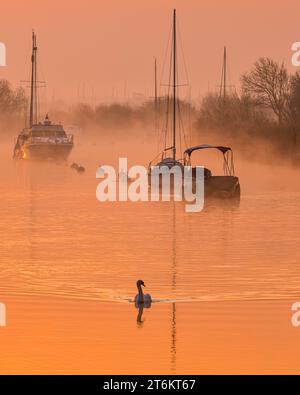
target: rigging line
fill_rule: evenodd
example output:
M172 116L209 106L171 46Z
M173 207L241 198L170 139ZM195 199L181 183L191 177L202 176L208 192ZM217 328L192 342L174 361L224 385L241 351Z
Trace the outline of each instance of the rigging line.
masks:
M24 92L26 95L26 102L24 105L25 124L25 127L29 126L28 125L29 113L29 109L28 92L25 88ZM24 62L24 70L28 70L27 72L27 76L26 81L30 81L30 69L29 64L30 64L27 59L29 58L26 58ZM22 81L20 81L20 85L22 88Z
M162 70L161 72L160 81L160 85L162 84L162 80L164 75L165 67L167 60L168 51L170 44L171 37L172 33L172 24L170 27L168 38L167 44L164 57Z
M178 119L179 122L178 123L179 141L179 145L180 153L182 152L182 136L181 129L183 125L182 126L181 111L179 101L179 99L177 99L177 103Z
M186 137L184 124L182 114L182 110L180 105L178 103L178 111L179 125L179 129L180 133L179 134L180 140L180 144L182 144L181 141L182 141L181 137L181 133L183 136L183 140L186 147L187 147L187 141ZM183 152L182 145L180 146L181 152Z
M189 132L189 145L192 145L192 134L191 117L191 101L192 103L191 96L191 87L189 88L188 105L188 116Z
M172 31L172 27L171 25L169 32L167 44L164 58L163 65L160 78L160 86L162 85L162 81L164 74L167 61L167 57L169 50L170 43ZM168 123L164 124L163 122L162 126L161 135L161 140L165 139L164 146L165 148L166 146L166 136L167 130L166 132L167 124ZM165 99L164 101L164 105L167 104L167 108L169 103L165 103ZM167 113L168 115L168 111L167 109Z
M188 147L187 138L185 131L184 125L183 127L183 136L185 147L185 148Z
M181 121L180 102L180 88L178 83L179 81L179 72L178 67L176 67L175 84L177 88L176 103L175 103L178 114L177 118L176 116L178 126L177 131L178 129L179 141L179 149L181 153L182 151L182 145L181 126L182 122ZM178 51L176 51L176 57L175 62L177 66L178 64Z
M180 90L178 87L177 92L177 101L176 106L178 113L178 118L177 116L178 121L178 125L179 143L179 147L181 153L182 151L182 142L181 129L183 125L182 124L181 110L180 101ZM179 79L179 75L178 68L176 70L176 84L178 83ZM176 60L177 62L177 59Z
M154 67L155 65L154 76L154 83L155 91L154 106L155 120L154 118L155 126L155 133L157 145L156 148L157 153L159 149L160 131L160 122L159 124L160 116L160 110L159 106L160 106L158 94L157 83L157 60L155 56L155 60Z
M167 144L167 135L169 123L170 102L170 94L172 73L172 66L173 50L172 46L171 45L171 50L169 68L169 83L167 99L166 116L165 135L165 143L164 147L166 150Z
M180 95L180 91L178 87L177 101L176 105L178 113L178 118L177 116L178 121L178 125L179 143L180 153L182 153L182 134L183 126L181 110ZM176 82L178 82L179 78L179 74L178 69L177 67L176 78Z
M179 86L189 86L190 88L189 74L186 61L185 58L185 54L183 48L182 36L181 33L180 24L178 24L178 32L181 52L184 66L185 74L186 74L187 84L183 84ZM182 118L182 114L180 106L179 108L180 120L181 122L183 133L184 144L187 146L187 139L183 122ZM191 139L191 127L190 108L190 103L189 105L189 127L190 131L189 136L190 134L190 141Z
M160 83L160 87L162 86L162 81L164 74L166 66L167 61L167 57L169 50L171 37L172 35L172 24L170 27L167 44L164 57L162 71L161 69ZM164 146L166 147L166 136L167 130L166 130L168 125L166 121L165 125L163 121L161 125L162 126L158 125L159 133L159 143L158 145L165 140ZM161 111L164 113L165 109L160 106L162 105L159 105L159 122L160 124L160 119ZM163 102L163 107L167 104L167 108L169 106L164 97ZM159 94L159 98L161 97L161 90L160 88ZM166 112L168 115L168 108ZM160 100L159 100L159 104L161 104ZM169 94L169 89L168 91L168 96Z
M183 134L183 137L184 143L187 147L187 142L186 138L185 131L182 114L181 107L179 89L178 87L178 92L177 107L178 111L179 127L179 135L180 145L180 149L181 153L183 151L182 146L182 138L181 134ZM179 77L179 73L177 68L176 79L178 83Z
M164 132L164 121L165 123L164 117L160 117L163 119L158 121L160 122L159 129L159 143L157 149L157 153L158 151L157 156L160 152L161 154L161 149L158 148L164 145L165 130ZM165 110L166 102L165 98L163 98L163 102L160 101L160 116Z
M178 32L180 47L182 55L183 62L186 76L187 81L187 85L190 85L189 79L189 75L187 65L185 58L185 54L184 54L182 38L180 26L180 23L178 23Z
M47 89L47 85L45 82L44 86L42 83L40 87L40 88L44 88L44 90L39 90L39 108L38 106L39 113L39 117L41 112L41 107L45 107L42 109L47 112L48 112L48 106ZM41 77L41 81L46 81L43 65L44 64L43 59L44 59L41 52L39 52L39 64L38 73Z

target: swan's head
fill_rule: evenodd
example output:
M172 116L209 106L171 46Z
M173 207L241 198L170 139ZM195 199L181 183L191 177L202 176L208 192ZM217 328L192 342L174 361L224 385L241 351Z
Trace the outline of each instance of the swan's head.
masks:
M143 281L142 280L138 280L137 283L137 287L142 286L146 287L145 286L145 285Z

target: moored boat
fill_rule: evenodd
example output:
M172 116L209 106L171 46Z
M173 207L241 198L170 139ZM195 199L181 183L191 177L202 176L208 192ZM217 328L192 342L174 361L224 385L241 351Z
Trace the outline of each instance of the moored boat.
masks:
M240 198L240 186L238 177L235 176L234 171L234 166L233 153L231 147L219 146L213 146L205 144L191 147L184 151L184 165L192 167L193 190L195 189L196 177L196 167L193 167L191 162L191 156L194 151L210 149L215 149L222 153L223 157L223 175L213 175L211 171L204 166L204 192L205 198L210 197L229 199L231 198L238 199Z
M66 161L74 145L72 135L67 135L62 125L50 121L47 113L43 122L38 122L37 109L37 61L36 56L37 52L36 37L35 33L32 34L32 50L31 63L30 100L29 121L29 125L21 131L16 140L13 155L15 159L32 159L45 160Z
M168 86L172 88L172 100L167 99L167 118L169 111L169 103L172 103L172 125L171 146L166 146L160 155L159 161L152 161L149 165L149 180L153 171L153 167L160 169L162 172L170 170L174 167L178 167L181 169L182 177L184 177L184 166L191 167L192 173L192 183L193 191L196 191L196 167L192 167L191 160L192 153L197 150L212 149L216 149L223 154L223 175L213 175L210 169L204 168L204 194L205 198L213 197L227 199L240 199L240 186L238 177L234 173L234 168L233 153L231 148L226 146L198 145L185 149L182 157L177 157L177 150L176 146L178 129L177 124L181 124L179 107L180 107L180 102L177 97L177 86L179 85L177 79L177 62L176 31L176 10L174 10L173 17L172 47L171 56L172 71L170 70L169 80L173 84ZM226 93L226 49L224 49L224 70L223 72L224 86L221 90L224 100ZM165 145L167 141L167 126L165 129ZM159 181L161 186L163 177L160 175ZM171 177L171 186L173 187L174 177ZM170 151L172 152L172 156L166 155ZM200 162L199 166L204 165ZM184 187L184 179L182 184Z

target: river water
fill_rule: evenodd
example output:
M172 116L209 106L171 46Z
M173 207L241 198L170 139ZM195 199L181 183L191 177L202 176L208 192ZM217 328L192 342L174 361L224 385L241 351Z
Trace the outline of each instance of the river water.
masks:
M31 301L53 301L61 307L73 303L89 306L99 302L105 312L94 320L108 332L102 338L109 339L112 324L116 313L125 319L117 324L134 340L134 331L150 323L136 323L135 317L138 313L130 302L136 293L135 281L142 278L155 302L147 313L148 321L152 318L157 342L168 339L168 352L161 354L157 350L137 368L134 363L135 354L129 358L132 364L122 357L133 372L152 372L150 366L159 365L158 372L184 372L186 367L197 373L198 366L205 371L213 371L226 372L214 365L209 354L196 358L190 345L177 354L177 366L174 361L176 344L192 338L195 349L203 344L198 337L199 329L196 324L186 325L195 319L201 321L201 307L223 303L228 307L233 321L241 318L242 303L251 302L251 314L273 301L279 304L300 299L300 195L299 170L272 164L264 165L237 160L236 167L241 183L242 193L240 205L212 202L200 213L186 213L182 202L111 202L101 203L97 201L95 193L98 182L94 174L98 165L116 163L118 156L129 154L131 162L144 164L145 155L141 153L134 156L128 142L118 146L108 143L91 142L87 148L82 140L72 155L75 160L86 166L86 172L80 175L65 165L43 163L13 162L7 144L1 148L0 263L1 274L0 291L3 300L12 300L12 310L22 300L28 300L26 321L30 328L34 322L41 324ZM39 369L43 372L55 371L46 360L39 368L29 356L29 361L21 360L14 365L19 372ZM75 373L84 371L84 366L95 372L96 364L101 369L100 359L94 357L74 367ZM115 346L125 347L126 335L104 353L101 358L114 355ZM13 348L13 335L18 336L8 321L6 329ZM64 326L64 337L57 342L62 345L65 338L73 336ZM182 322L183 328L176 335L175 322ZM131 315L133 326L128 328L126 311ZM83 346L89 340L83 331L80 338ZM234 327L228 330L228 337L239 331ZM155 343L148 332L145 342ZM138 344L130 343L131 348L140 347L140 337ZM222 354L225 369L229 360ZM285 324L290 325L288 309ZM22 326L22 318L19 317L17 326ZM256 368L246 365L245 371ZM260 370L266 371L267 362ZM108 372L114 372L113 363ZM125 371L119 366L117 373ZM92 313L88 319L92 324Z

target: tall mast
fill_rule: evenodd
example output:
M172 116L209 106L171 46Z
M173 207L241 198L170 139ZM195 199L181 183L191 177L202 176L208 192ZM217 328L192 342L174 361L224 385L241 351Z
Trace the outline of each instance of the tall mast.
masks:
M31 128L33 124L34 120L34 111L35 113L35 119L37 115L37 111L36 107L37 103L36 96L37 92L36 91L37 87L36 86L36 53L37 49L36 42L36 36L34 32L32 34L32 46L31 67L31 82L30 89L31 87L30 102L30 110L29 127ZM35 121L36 123L36 118Z
M158 98L157 81L157 60L155 57L154 62L154 102L155 120L155 130L157 130L158 124Z
M157 103L158 99L157 94L158 96L157 87L157 60L155 57L154 62L154 92L155 96L154 94L155 102L155 109L157 109Z
M34 50L35 48L34 64L34 98L35 102L34 115L33 120L36 125L37 123L38 109L37 92L37 58L36 54L37 50L36 41L36 34L34 42L35 45Z
M220 98L223 98L224 102L226 98L227 79L227 56L226 45L224 48L223 56L222 73L221 77L220 94Z
M224 84L223 98L225 101L226 97L226 77L227 69L226 71L227 64L227 60L226 45L224 48L224 58L223 60L224 64L223 62L224 74L224 80L223 82Z
M174 9L173 14L173 158L175 161L176 157L176 9Z

